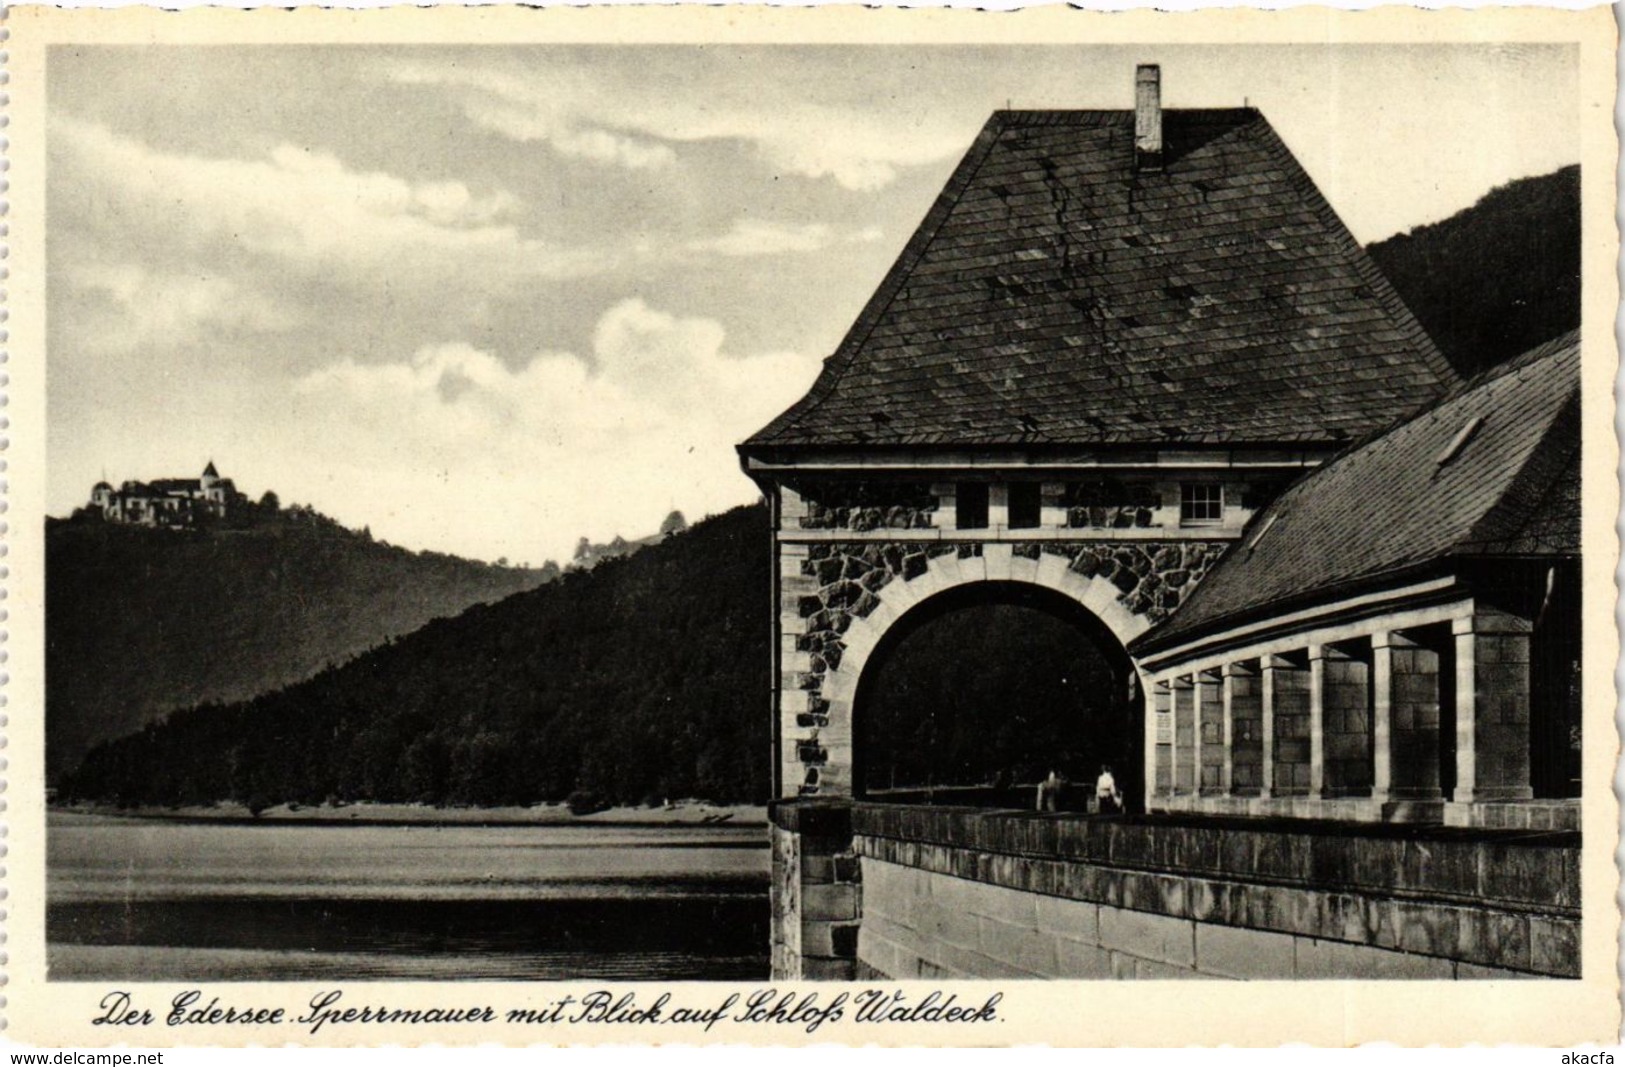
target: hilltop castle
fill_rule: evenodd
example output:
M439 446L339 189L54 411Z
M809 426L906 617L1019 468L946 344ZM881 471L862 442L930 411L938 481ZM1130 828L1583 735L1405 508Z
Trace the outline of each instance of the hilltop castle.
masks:
M100 513L106 521L154 527L193 527L211 519L226 519L247 505L247 497L237 490L232 480L221 476L211 460L197 479L161 479L148 482L126 480L116 489L104 480L93 486L89 508Z

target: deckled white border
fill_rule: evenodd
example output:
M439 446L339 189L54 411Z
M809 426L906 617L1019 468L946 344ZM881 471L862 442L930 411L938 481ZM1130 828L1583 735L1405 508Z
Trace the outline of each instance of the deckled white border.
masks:
M9 623L9 428L9 338L10 138L0 132L0 861L9 856L6 790L8 762L3 753L8 741ZM1330 0L1326 3L1229 0L1053 0L940 0L919 3L873 0L865 8L1013 11L1029 8L1061 7L1100 12L1234 10L1282 11L1310 6L1360 12L1387 6L1380 0ZM54 7L90 9L148 6L171 11L215 7L245 10L275 5L246 0L176 0L145 4L138 0L62 0ZM1594 0L1532 0L1524 5L1482 1L1415 0L1408 6L1433 11L1526 7L1576 11L1602 6ZM524 6L563 8L650 6L746 6L738 0L719 0L715 5L699 0L549 0ZM6 923L10 914L6 867L0 863L0 1031L7 1029L5 987L7 979ZM9 131L9 53L2 49L11 36L0 7L0 131ZM334 0L319 6L354 11L395 7L418 7L409 0ZM1625 364L1615 369L1615 440L1625 440ZM1616 661L1616 729L1625 730L1625 656ZM754 6L800 8L838 5L820 0L767 0ZM511 6L496 0L446 0L436 5L493 8ZM1616 760L1614 796L1625 799L1625 761ZM1625 221L1618 193L1625 188L1625 172L1616 170L1616 224ZM1625 305L1616 305L1615 342L1625 341ZM1616 871L1625 869L1625 836L1622 832L1616 847ZM1625 926L1618 930L1620 974L1625 976ZM1625 106L1616 95L1615 130L1625 129ZM1616 598L1616 627L1625 631L1625 601ZM1616 589L1625 588L1625 557L1616 565ZM1615 521L1615 533L1625 539L1625 511ZM1619 884L1615 904L1625 903L1625 882ZM1616 280L1625 279L1624 259L1616 265ZM1625 57L1616 56L1617 69L1625 72ZM719 1050L695 1051L695 1055L713 1056ZM1625 488L1625 467L1620 468L1619 484ZM1625 13L1615 8L1616 26ZM12 1044L0 1037L0 1049Z

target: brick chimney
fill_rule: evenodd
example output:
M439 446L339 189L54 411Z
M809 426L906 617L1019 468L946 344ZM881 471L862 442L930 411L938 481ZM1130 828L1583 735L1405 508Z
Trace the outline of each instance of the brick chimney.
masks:
M1163 136L1160 82L1160 66L1155 64L1141 64L1136 68L1135 89L1135 151L1136 168L1142 170L1161 170L1163 157Z

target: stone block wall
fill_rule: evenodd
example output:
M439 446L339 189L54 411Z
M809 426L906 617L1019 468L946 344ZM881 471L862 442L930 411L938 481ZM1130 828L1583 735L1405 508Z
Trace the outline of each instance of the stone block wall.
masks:
M859 973L897 978L986 977L1129 978L1465 978L1576 977L1579 972L1579 835L1396 833L1379 828L1266 829L1239 823L1095 820L1070 816L861 804L852 808L853 848L862 859L863 915L858 936Z
M1327 646L1323 653L1325 795L1329 797L1346 796L1369 796L1372 785L1372 746L1371 667L1367 659L1370 650Z
M1033 893L866 858L863 871L870 898L859 939L859 967L867 976L900 979L1011 978L1094 979L1426 979L1535 977L1526 973L1338 941L1198 922L1189 919Z
M1200 741L1200 755L1201 761L1199 791L1205 794L1221 794L1225 792L1224 771L1226 749L1221 681L1217 672L1200 672L1195 679L1195 688Z
M1310 718L1310 673L1307 667L1294 664L1279 657L1270 657L1274 662L1268 669L1273 672L1274 698L1274 744L1273 793L1277 796L1303 796L1308 794L1311 770L1310 751L1311 741Z
M778 619L778 689L782 794L806 797L853 796L852 725L846 712L852 693L837 694L831 684L853 652L853 634L890 627L910 603L969 581L1029 582L1073 595L1080 587L1098 591L1098 599L1083 602L1124 643L1164 616L1188 594L1226 547L1222 542L1191 541L1178 543L939 539L911 528L875 531L875 536L849 540L852 534L779 544Z
M1437 798L1441 795L1440 752L1440 684L1441 658L1438 651L1401 639L1392 648L1392 691L1391 720L1393 765L1392 793L1397 798Z
M862 907L862 869L852 846L849 809L842 805L780 803L771 808L772 877L770 895L772 945L770 957L773 978L852 981L856 976L857 945Z
M1198 771L1195 740L1198 736L1196 717L1196 688L1189 680L1179 680L1173 683L1171 693L1174 721L1174 756L1173 779L1176 792L1189 794L1195 791Z
M1230 704L1231 734L1231 792L1243 795L1257 795L1263 786L1263 764L1262 703L1257 669L1250 665L1236 664L1227 669L1225 680Z

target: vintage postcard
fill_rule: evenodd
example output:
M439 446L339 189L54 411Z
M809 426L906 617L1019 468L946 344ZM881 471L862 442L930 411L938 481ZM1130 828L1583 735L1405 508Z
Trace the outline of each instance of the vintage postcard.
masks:
M1615 27L1609 10L1127 13L728 8L69 11L23 6L9 13L7 1034L40 1046L706 1043L1217 1045L1616 1042L1619 1032L1615 683Z

